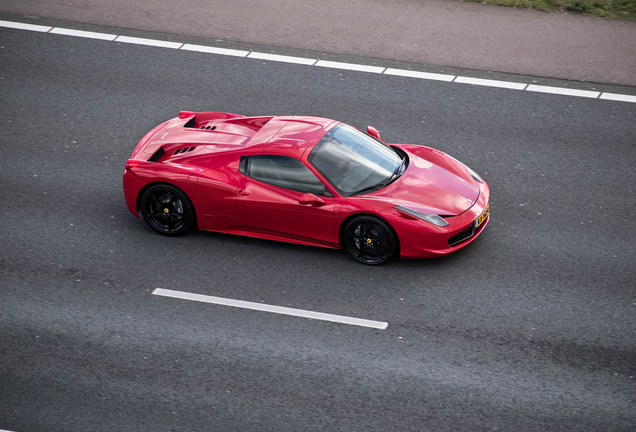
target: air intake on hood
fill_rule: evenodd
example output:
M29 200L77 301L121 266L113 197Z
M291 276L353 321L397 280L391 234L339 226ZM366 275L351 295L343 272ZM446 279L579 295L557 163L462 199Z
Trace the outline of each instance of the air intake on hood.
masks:
M183 127L188 128L194 128L196 124L196 118L194 115L189 121L185 123Z

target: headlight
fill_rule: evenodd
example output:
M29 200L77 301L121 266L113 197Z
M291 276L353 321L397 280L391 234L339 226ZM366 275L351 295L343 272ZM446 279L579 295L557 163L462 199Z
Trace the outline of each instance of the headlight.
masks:
M464 166L469 172L473 178L477 181L481 183L484 183L484 180L473 170L460 161L453 157L445 153L446 155L447 156Z
M403 212L420 219L428 222L434 225L442 227L450 225L449 223L437 214L429 214L417 211L407 207L403 206L396 206L395 209Z

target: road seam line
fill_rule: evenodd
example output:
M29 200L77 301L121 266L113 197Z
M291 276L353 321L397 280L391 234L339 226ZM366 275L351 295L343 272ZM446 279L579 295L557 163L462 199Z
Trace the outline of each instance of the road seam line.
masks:
M0 20L0 27L55 34L96 39L158 47L200 52L221 55L244 57L305 65L372 73L413 78L484 86L527 91L550 94L589 98L632 103L636 103L636 96L631 95L537 85L520 83L509 81L484 79L390 68L360 64L348 63L272 54L230 49L166 41L100 33Z
M267 312L332 322L385 330L388 326L388 322L383 322L370 320L330 314L305 310L237 300L185 292L159 288L156 288L151 294L161 296L201 302L220 305Z

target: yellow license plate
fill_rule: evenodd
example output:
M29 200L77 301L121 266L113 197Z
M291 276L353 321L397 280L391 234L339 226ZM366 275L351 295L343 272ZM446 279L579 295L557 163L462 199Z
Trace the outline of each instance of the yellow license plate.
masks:
M475 230L488 218L489 214L489 204L488 204L485 210L479 217L475 219L474 224L474 228Z

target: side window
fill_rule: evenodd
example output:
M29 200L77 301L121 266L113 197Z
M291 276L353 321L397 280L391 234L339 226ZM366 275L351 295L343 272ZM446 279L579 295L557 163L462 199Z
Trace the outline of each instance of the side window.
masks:
M240 160L239 171L241 173L247 175L248 165L249 161L249 157L241 156Z
M249 176L260 181L287 189L305 193L310 192L316 195L331 196L329 192L318 178L304 165L298 160L288 157L282 156L265 155L261 156L251 156L245 166Z

